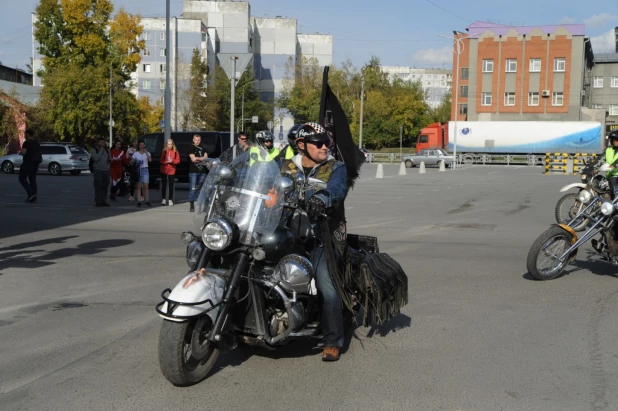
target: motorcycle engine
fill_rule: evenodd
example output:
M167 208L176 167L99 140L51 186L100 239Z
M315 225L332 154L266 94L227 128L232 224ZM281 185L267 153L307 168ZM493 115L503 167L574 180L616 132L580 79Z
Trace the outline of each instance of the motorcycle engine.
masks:
M282 289L289 293L306 294L316 295L313 279L313 268L311 262L306 258L300 255L294 254L290 254L281 259L275 268L271 278L274 283L279 283Z

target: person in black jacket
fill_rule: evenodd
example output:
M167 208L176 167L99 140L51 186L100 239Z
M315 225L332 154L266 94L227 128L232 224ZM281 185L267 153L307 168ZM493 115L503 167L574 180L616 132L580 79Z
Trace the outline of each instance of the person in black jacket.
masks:
M42 161L42 158L39 143L34 138L34 133L32 129L27 129L25 133L26 139L23 144L20 153L23 157L23 161L19 171L19 181L26 191L27 195L26 203L37 203L37 186L36 179L39 165Z

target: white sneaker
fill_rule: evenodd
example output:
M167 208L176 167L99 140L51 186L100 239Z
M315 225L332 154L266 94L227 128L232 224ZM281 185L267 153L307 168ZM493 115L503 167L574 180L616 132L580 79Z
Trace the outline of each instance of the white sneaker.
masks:
M166 206L167 204L166 205L166 200L162 200L161 204L162 206Z
M169 200L168 202L168 206L173 206L174 204L172 200Z

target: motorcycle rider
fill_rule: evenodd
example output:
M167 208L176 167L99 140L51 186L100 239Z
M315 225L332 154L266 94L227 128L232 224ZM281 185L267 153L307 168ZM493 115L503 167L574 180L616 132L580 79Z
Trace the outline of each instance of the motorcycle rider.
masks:
M605 156L605 162L609 165L610 169L606 174L606 178L607 178L612 188L612 192L614 197L618 194L618 130L614 130L608 135L610 146L606 149Z
M296 139L296 132L302 124L293 126L288 133L288 143L283 149L282 148L277 160L281 159L285 160L289 160L299 153L298 148L295 141Z
M317 288L322 300L321 320L324 347L322 357L323 361L337 361L340 357L340 350L343 346L344 336L343 303L334 279L339 264L337 260L346 261L348 255L347 246L345 210L344 202L348 188L346 182L346 166L329 154L330 138L324 128L316 123L306 123L298 129L295 141L300 152L291 159L283 161L281 172L293 177L302 172L307 180L311 176L327 183L327 189L318 191L305 200L304 208L312 221L322 218L327 212L331 218L329 225L318 225L320 239L311 252L312 262L315 268ZM323 227L333 227L329 231Z
M274 160L279 156L280 152L278 149L273 147L273 137L271 133L265 131L261 131L256 134L255 138L258 145L262 147L267 153L267 158L260 158L260 154L264 154L262 150L257 147L250 147L250 164L256 161L270 161Z

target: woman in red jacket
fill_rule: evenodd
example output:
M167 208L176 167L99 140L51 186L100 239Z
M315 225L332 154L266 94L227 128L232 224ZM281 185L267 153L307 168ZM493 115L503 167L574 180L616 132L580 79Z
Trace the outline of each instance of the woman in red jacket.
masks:
M121 141L116 140L114 146L110 151L111 160L110 169L110 174L112 182L112 186L110 192L110 198L112 201L116 201L116 196L119 188L119 184L123 176L123 167L125 163L125 157Z
M161 164L160 169L162 176L162 201L161 205L165 206L166 205L173 206L173 200L169 197L173 197L176 167L180 162L180 156L173 139L167 139L166 145L161 154L160 163ZM166 193L169 182L169 192Z

